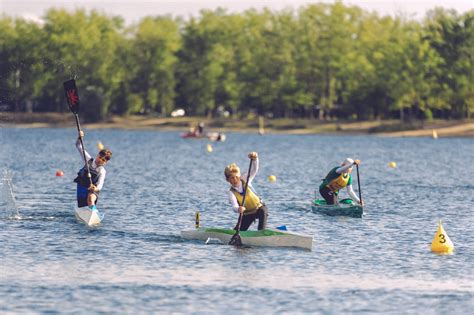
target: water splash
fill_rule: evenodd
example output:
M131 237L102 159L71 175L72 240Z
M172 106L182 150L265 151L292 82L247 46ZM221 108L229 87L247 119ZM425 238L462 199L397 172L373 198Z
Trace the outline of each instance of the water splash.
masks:
M2 200L6 205L7 210L10 210L10 217L16 219L21 219L17 205L15 200L15 196L13 191L12 178L11 173L8 171L4 171L4 172L1 184L2 187L1 192L2 196Z

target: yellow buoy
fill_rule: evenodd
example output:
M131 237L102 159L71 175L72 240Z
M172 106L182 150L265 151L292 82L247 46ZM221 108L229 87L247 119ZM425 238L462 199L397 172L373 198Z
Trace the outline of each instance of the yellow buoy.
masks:
M433 130L432 133L432 137L433 139L437 139L438 137L437 131L435 130Z
M196 211L195 216L195 227L197 230L200 226L200 212L198 211Z
M211 144L207 144L207 150L209 153L213 152L213 148Z
M268 178L269 181L272 182L276 181L276 176L274 175L269 175Z
M392 162L394 161L390 162L389 161L388 166L391 168L396 168L397 166L396 162Z
M431 249L433 252L440 253L450 253L454 250L454 246L448 235L446 233L442 225L441 221L440 219L438 229L434 238L431 245Z
M100 150L104 149L104 145L99 141L97 144L98 150Z

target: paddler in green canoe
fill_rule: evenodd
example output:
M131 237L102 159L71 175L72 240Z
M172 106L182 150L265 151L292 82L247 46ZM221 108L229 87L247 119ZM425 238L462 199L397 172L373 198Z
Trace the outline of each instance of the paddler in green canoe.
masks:
M232 205L233 210L237 213L242 213L242 219L240 227L240 231L246 231L255 220L258 219L258 230L262 230L266 228L268 213L268 209L253 189L251 183L258 171L259 165L259 161L257 152L251 152L247 155L253 162L249 170L249 174L242 174L241 177L240 168L234 163L230 164L225 168L224 172L226 179L231 186L228 192L228 197ZM245 198L245 203L242 205L244 193L244 187L246 187L246 181L248 177L248 186Z
M338 198L339 190L346 187L348 193L353 200L363 206L363 202L361 201L355 193L352 187L352 177L351 173L354 165L359 165L361 160L348 158L340 165L342 166L337 166L332 169L323 180L319 188L319 191L321 195L326 201L327 204L338 204Z

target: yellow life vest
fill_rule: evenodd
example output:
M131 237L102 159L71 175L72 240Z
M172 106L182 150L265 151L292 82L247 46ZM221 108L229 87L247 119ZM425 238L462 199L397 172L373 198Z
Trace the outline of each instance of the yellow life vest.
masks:
M331 191L336 192L340 190L342 188L346 187L348 183L350 177L349 173L343 173L339 175L339 176L328 183L327 186Z
M260 198L256 195L250 187L248 187L247 190L245 199L245 203L243 206L246 208L244 215L255 213L262 205ZM229 189L232 191L236 198L239 205L242 205L242 203L243 195L234 188ZM244 189L245 187L245 181L241 178L242 186Z

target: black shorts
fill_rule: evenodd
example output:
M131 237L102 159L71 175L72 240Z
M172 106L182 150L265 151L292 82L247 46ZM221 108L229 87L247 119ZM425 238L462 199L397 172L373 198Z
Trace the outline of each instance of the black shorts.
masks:
M95 203L96 205L99 197L99 192L89 192L87 187L77 184L77 203L78 207L83 207L88 205L87 199L89 194L93 194L97 196Z
M258 219L258 230L262 230L266 228L268 216L268 209L264 203L255 213L247 214L248 215L243 215L242 218L240 229L242 231L246 231L254 221ZM237 226L233 229L237 230Z
M325 200L327 204L337 204L338 202L338 196L336 192L334 192L327 187L322 187L324 188L320 188L319 191L321 195Z

